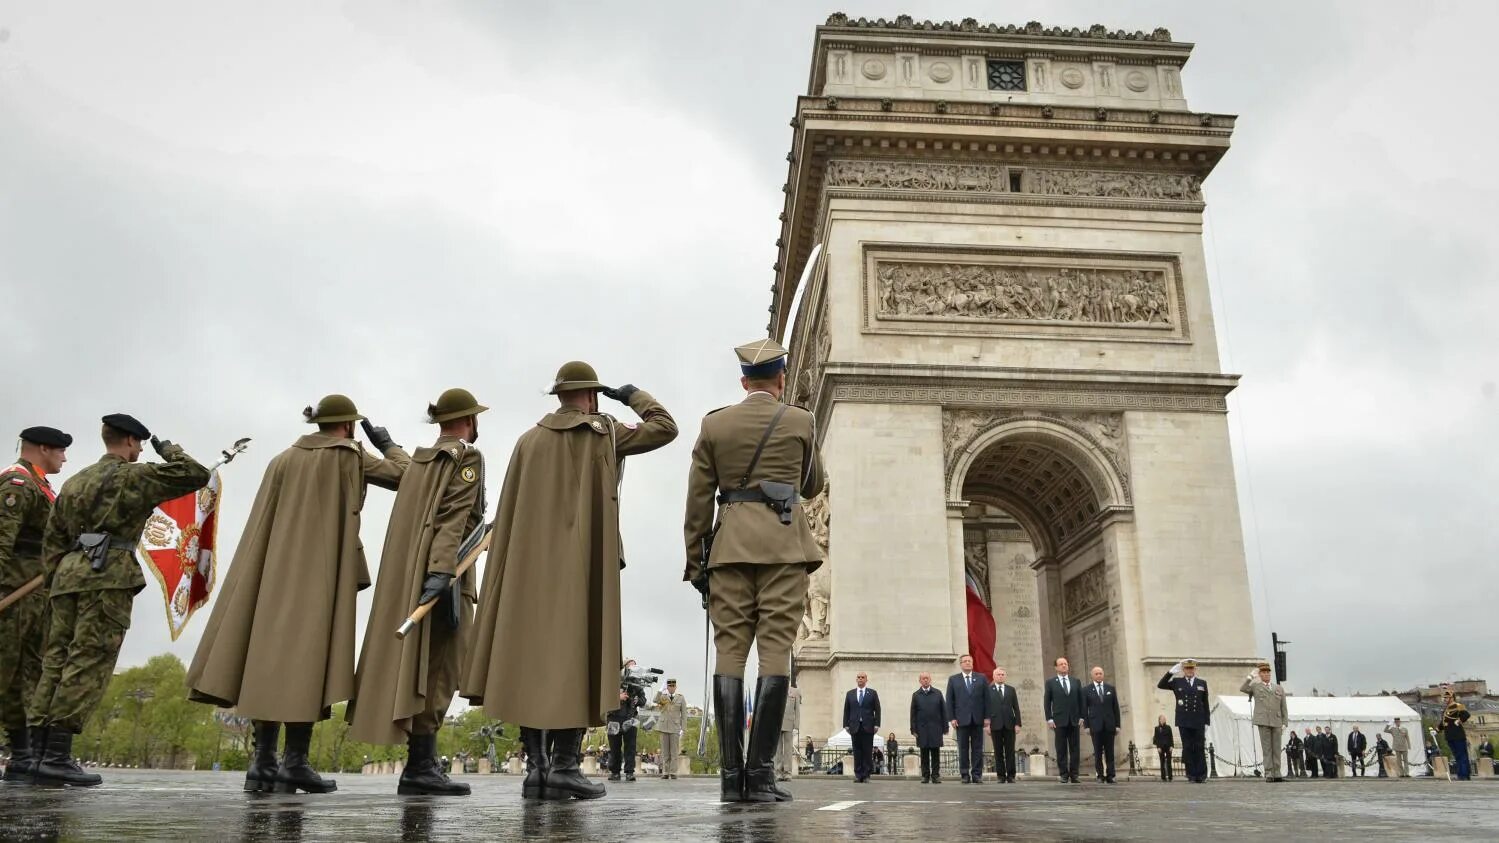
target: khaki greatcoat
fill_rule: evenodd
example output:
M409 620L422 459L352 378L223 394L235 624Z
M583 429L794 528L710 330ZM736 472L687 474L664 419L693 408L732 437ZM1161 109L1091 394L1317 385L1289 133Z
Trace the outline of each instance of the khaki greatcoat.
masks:
M327 718L330 706L353 696L357 592L371 584L359 532L361 511L368 483L395 490L411 458L396 446L377 459L355 441L312 432L270 461L242 536L187 677L191 700L237 708L240 715L258 720L301 723Z
M621 664L619 574L624 562L620 547L618 487L622 458L658 448L674 440L678 428L669 413L644 390L632 393L628 405L644 420L639 424L620 423L609 416L564 407L544 417L516 441L493 522L493 535L482 582L472 650L460 693L494 718L538 729L564 729L603 725L605 712L617 708Z
M436 625L448 622L436 616L446 604L441 604L403 640L393 634L415 608L428 573L455 573L460 543L483 520L483 462L481 452L454 436L441 436L431 448L417 448L399 486L390 518L372 605L359 658L354 697L346 710L353 740L391 745L405 741L416 716L432 712L439 723L457 686L472 628L473 606L478 600L474 567L463 576L457 635Z

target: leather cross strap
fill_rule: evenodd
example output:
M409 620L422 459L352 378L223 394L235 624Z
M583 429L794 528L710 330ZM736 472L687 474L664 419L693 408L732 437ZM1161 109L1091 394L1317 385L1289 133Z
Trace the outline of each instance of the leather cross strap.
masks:
M740 480L737 488L741 490L745 489L752 473L758 462L771 434L786 411L788 405L781 403L759 441L751 460Z

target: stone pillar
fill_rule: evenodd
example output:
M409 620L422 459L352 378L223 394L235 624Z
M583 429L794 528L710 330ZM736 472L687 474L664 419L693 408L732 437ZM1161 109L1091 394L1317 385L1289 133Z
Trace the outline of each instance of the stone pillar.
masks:
M679 755L676 760L675 768L672 773L679 776L686 775L690 776L692 774L691 763L691 759L686 755Z
M920 775L920 758L919 754L904 754L902 757L902 768L905 776L912 777Z

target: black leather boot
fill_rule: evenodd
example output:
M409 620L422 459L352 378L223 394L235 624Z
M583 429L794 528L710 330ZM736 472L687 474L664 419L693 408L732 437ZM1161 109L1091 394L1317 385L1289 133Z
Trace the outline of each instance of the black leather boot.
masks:
M592 799L604 796L606 792L605 786L591 781L583 775L580 768L581 746L585 730L581 728L548 731L548 737L552 740L551 767L545 778L545 798L551 799L560 798Z
M31 770L35 763L30 737L32 733L23 725L7 727L11 755L4 772L3 781L30 782Z
M246 792L273 792L276 782L276 774L278 766L277 751L280 735L281 725L278 721L253 721L254 731L255 753L248 766L244 788Z
M33 769L33 781L38 784L86 787L96 786L102 783L102 776L83 771L73 758L71 748L74 736L66 727L52 726L44 731L43 743L41 749L33 748L37 761Z
M792 801L793 795L777 786L774 765L774 757L778 743L789 690L789 676L762 676L757 679L753 721L749 736L745 769L745 799L751 802Z
M721 802L745 802L744 749L744 714L743 678L718 675L713 676L713 704L720 751Z
M313 728L311 723L286 723L285 749L281 762L275 774L275 792L283 794L295 793L299 790L309 793L327 793L337 791L336 780L323 778L311 767L308 758Z
M470 795L471 790L469 784L453 782L442 769L436 755L436 735L413 735L408 736L408 758L398 784L398 795Z
M550 769L548 735L544 730L521 727L520 738L526 753L526 777L523 784L522 795L524 799L546 799L545 782ZM566 798L566 794L555 797L559 799Z

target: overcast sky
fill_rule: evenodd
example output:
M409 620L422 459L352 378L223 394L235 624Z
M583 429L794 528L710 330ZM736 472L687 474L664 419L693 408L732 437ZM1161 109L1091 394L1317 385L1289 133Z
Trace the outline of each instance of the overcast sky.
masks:
M609 383L632 382L655 393L677 416L683 433L671 447L630 461L624 504L626 653L680 676L694 705L701 694L702 618L694 591L680 583L683 482L700 415L739 396L731 346L763 334L794 99L804 91L814 27L838 6L694 3L30 3L0 0L0 298L5 304L0 433L50 423L78 436L62 479L98 457L98 417L124 410L207 462L235 437L254 436L253 450L227 470L221 547L230 555L266 461L306 431L299 410L326 392L343 391L408 449L431 441L423 409L444 388L462 384L495 409L482 418L492 498L514 439L553 405L541 392L562 360L587 358ZM1481 159L1499 128L1490 100L1489 34L1499 27L1499 7L1401 4L1024 2L841 6L849 14L1144 29L1162 26L1197 46L1183 79L1193 109L1241 115L1232 150L1207 182L1209 262L1225 368L1245 375L1229 405L1259 638L1290 637L1293 688L1380 689L1475 675L1499 681L1499 626L1495 626L1499 406L1496 259L1499 177ZM189 661L207 615L170 644L155 583L139 597L122 667L167 649ZM391 495L371 490L363 534L375 565Z

